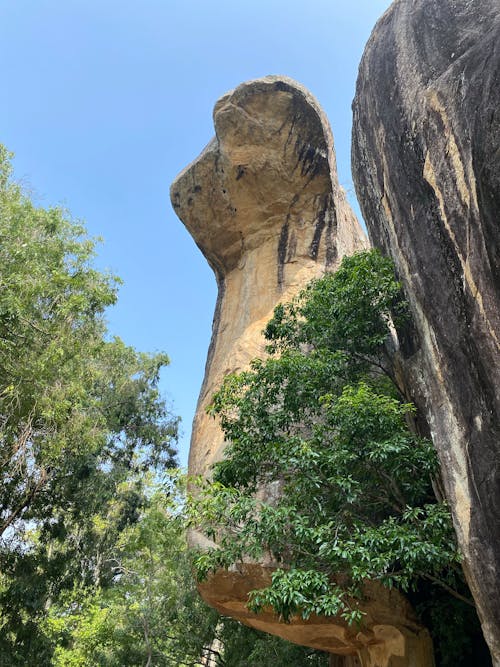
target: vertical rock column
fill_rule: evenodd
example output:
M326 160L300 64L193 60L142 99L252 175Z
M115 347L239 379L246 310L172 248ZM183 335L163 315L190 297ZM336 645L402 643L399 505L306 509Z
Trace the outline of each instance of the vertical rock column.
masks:
M441 468L467 576L495 665L500 665L500 8L498 0L397 0L379 21L368 43L360 67L354 106L353 143L353 165L355 185L372 242L393 257L410 302L416 329L403 333L401 350L407 385L425 418L441 462Z
M316 100L302 87L288 78L266 77L240 86L220 99L214 109L215 137L198 158L181 173L171 187L171 200L175 210L215 272L219 291L204 381L194 422L189 461L189 473L207 475L211 465L221 457L224 445L219 425L204 411L226 374L247 368L251 359L264 354L265 343L262 332L277 303L291 298L313 278L336 268L342 257L366 246L365 237L337 181L332 135L327 121Z
M247 368L251 359L264 354L265 342L261 333L279 301L290 299L313 278L336 268L344 255L366 248L366 239L338 184L331 132L327 121L315 99L301 85L284 77L268 77L241 85L218 101L213 112L216 135L199 157L178 176L171 189L172 205L215 272L219 291L205 375L193 427L189 464L190 474L209 476L211 465L223 456L224 438L217 422L206 415L206 408L226 374ZM272 563L240 563L230 571L218 571L199 587L203 598L222 613L235 617L246 624L298 643L345 656L345 666L388 667L432 667L432 645L427 631L420 626L404 598L395 591L367 584L363 606L366 615L363 630L348 626L342 619L311 616L306 622L298 616L287 625L271 612L252 614L246 609L248 591L269 585ZM210 543L201 535L192 533L191 544L210 547Z

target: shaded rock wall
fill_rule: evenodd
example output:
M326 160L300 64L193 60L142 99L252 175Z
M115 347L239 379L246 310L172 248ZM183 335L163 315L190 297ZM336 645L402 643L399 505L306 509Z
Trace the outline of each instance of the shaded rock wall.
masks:
M369 41L361 63L354 106L353 165L355 185L372 242L393 256L411 304L416 330L402 333L401 354L407 383L426 420L441 461L442 472L467 575L495 665L500 665L500 70L500 2L496 0L397 0L380 20Z
M216 135L199 157L180 174L171 188L172 205L214 270L219 290L205 377L193 426L189 463L190 474L210 475L210 466L222 456L225 439L216 421L206 415L206 407L226 374L245 369L252 358L263 355L265 343L261 333L278 302L290 299L311 279L337 267L343 255L366 248L366 239L338 183L330 127L316 100L298 83L282 77L268 77L241 85L218 101L213 112ZM203 598L218 610L256 628L264 630L298 643L346 656L346 667L361 664L367 667L430 667L433 663L431 642L427 631L418 624L409 605L400 594L375 586L366 587L366 624L363 630L348 627L341 619L310 618L307 622L297 618L285 625L273 613L250 614L246 608L248 591L269 584L273 563L243 563L229 572L221 571L199 586ZM200 534L191 533L191 544L209 548L215 546Z

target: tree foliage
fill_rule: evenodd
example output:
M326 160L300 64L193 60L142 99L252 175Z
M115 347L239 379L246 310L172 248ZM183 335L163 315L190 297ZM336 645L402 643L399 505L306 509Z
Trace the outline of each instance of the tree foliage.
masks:
M184 516L183 477L169 477L164 484L151 483L148 487L140 521L125 528L115 546L115 579L112 586L87 589L83 595L81 590L70 591L51 607L44 629L55 646L53 667L82 667L98 665L102 667L141 667L148 665L159 667L198 667L202 655L210 667L262 667L280 664L295 666L327 667L327 659L325 655L245 627L231 619L222 617L204 603L197 593L192 575L191 563L186 546Z
M2 147L0 151L0 572L0 651L9 665L48 664L52 649L39 625L59 596L75 587L104 586L115 577L112 553L122 531L137 520L143 498L140 472L149 469L161 471L175 463L177 419L172 417L158 390L160 370L169 362L166 354L146 355L108 336L103 312L116 301L117 278L97 271L92 264L96 242L88 238L82 225L73 222L61 208L38 208L10 177L9 153Z
M191 522L218 542L219 549L196 554L195 563L199 578L218 568L227 568L246 557L259 560L270 554L277 566L270 587L252 592L249 605L255 612L269 605L286 621L294 614L338 615L350 622L363 622L358 600L366 579L405 591L415 591L425 579L467 603L465 586L448 508L433 495L432 478L439 474L437 459L431 443L416 433L413 408L396 382L388 351L394 326L404 324L408 312L391 263L375 250L344 258L338 271L313 282L292 302L278 306L265 331L269 357L252 361L250 371L228 376L214 398L210 411L219 420L228 442L224 459L214 467L213 480L203 485L191 503Z
M115 542L113 552L114 580L112 585L88 588L84 596L80 590L72 590L51 608L46 624L46 631L56 647L53 662L55 667L96 665L107 667L144 666L197 665L204 651L211 645L218 620L217 613L205 606L196 592L187 555L179 483L179 477L168 477L161 485L152 481L147 485L140 519L124 528Z

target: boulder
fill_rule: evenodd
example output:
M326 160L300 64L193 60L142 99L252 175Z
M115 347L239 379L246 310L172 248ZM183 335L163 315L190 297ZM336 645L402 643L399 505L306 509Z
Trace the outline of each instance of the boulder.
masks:
M500 665L500 8L498 0L396 0L376 25L362 58L353 109L353 173L358 196L372 243L393 257L411 306L414 327L400 333L402 370L409 391L425 419L420 428L430 433L440 458L446 496L450 504L467 577L495 665Z
M217 422L206 414L206 407L226 374L246 369L251 359L264 354L266 343L261 333L279 301L290 299L313 278L337 268L342 256L366 248L367 241L337 179L332 135L328 123L316 100L298 83L283 77L268 77L243 84L220 99L213 110L216 135L199 157L181 173L170 189L173 207L214 270L219 290L205 375L194 422L189 461L190 474L209 476L211 465L222 457L225 442ZM357 665L388 667L430 667L433 663L431 638L417 621L408 603L398 592L367 584L363 609L367 615L363 629L349 627L342 619L311 617L307 622L296 616L289 625L270 612L254 615L245 608L249 591L269 584L273 563L239 563L230 571L219 571L199 586L203 598L223 614L233 616L246 624L299 643L345 656L345 667ZM216 546L197 532L191 533L190 543L206 549Z

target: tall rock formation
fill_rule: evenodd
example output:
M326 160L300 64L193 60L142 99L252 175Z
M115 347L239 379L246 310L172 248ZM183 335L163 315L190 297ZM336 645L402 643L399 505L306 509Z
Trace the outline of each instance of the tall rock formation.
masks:
M222 456L224 441L219 425L206 414L206 407L226 374L247 368L251 359L264 353L263 329L278 302L290 299L311 279L337 267L343 255L366 248L366 240L338 182L330 127L316 100L299 84L284 77L267 77L241 85L218 101L213 112L216 135L199 157L180 174L171 188L172 205L215 272L219 291L205 375L193 427L189 464L190 474L210 476L210 466ZM398 592L367 585L364 609L367 615L363 632L339 619L311 617L307 622L297 618L285 625L272 613L252 614L246 609L248 591L269 585L272 563L242 563L228 572L220 571L199 587L204 599L224 614L233 616L247 624L296 642L351 657L344 665L432 667L432 648L428 634L416 621L408 604ZM191 534L191 543L207 547L214 546L200 534Z
M178 176L171 188L171 204L215 272L219 291L205 376L194 422L189 461L190 474L208 474L211 465L222 456L223 436L218 424L204 411L225 375L248 367L250 360L264 354L265 341L261 333L278 303L293 296L313 278L336 268L342 257L366 246L365 237L338 183L333 148L333 139L327 120L315 99L300 85L284 77L268 77L243 84L217 101L213 113L216 135L197 159Z
M354 106L353 166L356 188L372 242L392 255L409 298L414 318L414 331L403 332L401 349L403 370L413 397L424 415L440 458L445 487L464 560L464 567L495 665L500 663L500 0L397 0L380 20L369 41L361 63Z

